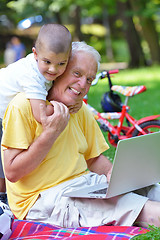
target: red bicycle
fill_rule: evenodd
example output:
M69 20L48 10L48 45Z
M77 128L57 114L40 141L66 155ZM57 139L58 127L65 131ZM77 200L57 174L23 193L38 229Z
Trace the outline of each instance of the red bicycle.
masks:
M101 113L94 108L88 104L88 96L86 95L83 100L87 105L89 109L93 112L95 118L99 123L101 128L104 132L108 132L108 139L111 144L116 148L118 141L123 139L130 138L135 136L148 134L153 132L160 131L160 121L156 118L160 118L160 114L145 117L138 120L134 118L128 113L130 108L128 105L129 98L141 93L145 91L146 89L145 85L129 87L117 85L112 85L111 78L111 74L118 73L118 70L112 70L110 71L103 71L98 74L92 84L92 85L96 85L99 80L107 77L109 81L110 91L105 93L101 103L102 107L105 112ZM117 125L114 126L108 121L112 119L119 119ZM125 96L125 100L123 104L120 97L120 96L114 92L120 93ZM125 126L125 118L127 123ZM103 101L103 100L105 100L105 105Z

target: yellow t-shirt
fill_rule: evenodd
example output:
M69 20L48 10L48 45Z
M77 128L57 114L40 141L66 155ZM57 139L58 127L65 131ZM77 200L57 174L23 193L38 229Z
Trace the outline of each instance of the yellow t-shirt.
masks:
M71 114L69 122L67 126L57 139L47 155L40 165L32 172L13 184L6 179L8 199L11 209L17 218L22 219L25 217L28 211L35 202L38 197L40 192L54 186L67 180L69 180L79 176L85 173L87 169L86 160L98 156L103 152L109 148L98 125L92 115L84 104L83 105L79 112L75 114ZM2 146L7 147L23 149L27 149L30 145L42 132L42 126L34 119L29 100L27 100L24 93L20 93L12 100L7 109L3 121L3 129Z

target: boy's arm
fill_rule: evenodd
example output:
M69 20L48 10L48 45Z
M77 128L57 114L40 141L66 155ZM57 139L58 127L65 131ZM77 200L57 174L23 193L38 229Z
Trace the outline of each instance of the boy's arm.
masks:
M50 105L46 105L46 101L38 99L29 99L30 101L31 106L34 117L40 124L41 122L40 117L40 113L39 108L40 104L44 104L43 105L46 109L46 115L49 116L53 114L54 110L54 108L52 104ZM71 114L73 114L78 112L82 106L83 102L84 101L80 101L78 102L74 105L72 105L68 107L70 115Z
M37 121L40 123L41 123L40 114L40 104L42 104L46 109L46 115L49 116L53 114L54 110L53 105L46 105L46 101L38 99L30 99L30 102L32 110L34 117L36 120Z

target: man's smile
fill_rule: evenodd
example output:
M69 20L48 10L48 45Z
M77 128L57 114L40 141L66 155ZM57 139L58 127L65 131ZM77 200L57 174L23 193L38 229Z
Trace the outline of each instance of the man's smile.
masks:
M79 95L81 93L75 89L71 87L69 89L73 91L75 94Z

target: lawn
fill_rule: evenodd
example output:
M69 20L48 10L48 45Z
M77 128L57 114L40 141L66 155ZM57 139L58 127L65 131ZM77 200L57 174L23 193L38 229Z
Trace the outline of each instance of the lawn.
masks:
M129 86L140 85L145 85L148 90L138 95L132 97L129 101L130 110L129 113L138 120L143 117L160 113L160 66L154 66L152 67L148 67L136 69L130 69L120 70L119 73L113 75L112 82L113 84ZM98 111L102 111L100 102L102 97L103 93L109 90L108 79L104 79L99 81L97 85L91 87L88 96L88 103L98 110ZM105 152L105 155L109 157L110 160L113 160L115 149L111 145L109 150ZM108 143L107 133L103 133L105 138ZM115 120L112 120L112 124L114 125ZM104 70L110 70L109 68ZM124 99L123 95L122 97L123 101Z

